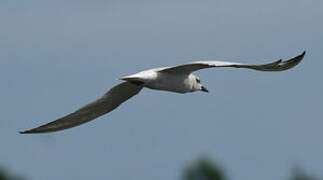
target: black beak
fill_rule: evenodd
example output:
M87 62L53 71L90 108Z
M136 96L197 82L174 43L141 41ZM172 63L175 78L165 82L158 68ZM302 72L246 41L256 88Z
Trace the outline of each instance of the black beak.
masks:
M209 92L203 85L201 91L209 93L207 92Z

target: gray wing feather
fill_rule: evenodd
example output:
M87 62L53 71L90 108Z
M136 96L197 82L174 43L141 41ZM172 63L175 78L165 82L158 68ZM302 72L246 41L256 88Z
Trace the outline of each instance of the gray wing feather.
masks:
M124 82L116 86L111 89L103 96L97 100L89 104L88 104L72 113L49 123L33 129L21 132L19 133L25 134L30 133L28 134L35 133L45 133L57 131L66 129L74 127L82 124L92 120L107 113L108 113L116 108L121 104L135 95L139 93L143 86L139 86L128 82Z
M163 69L164 70L160 70L160 72L179 73L189 73L202 69L216 67L229 67L242 68L246 68L261 71L281 71L289 69L295 66L302 61L303 57L305 56L306 52L304 51L303 53L291 59L283 61L284 60L279 60L271 63L265 64L255 65L251 65L239 63L222 61L198 61L187 64L177 66Z

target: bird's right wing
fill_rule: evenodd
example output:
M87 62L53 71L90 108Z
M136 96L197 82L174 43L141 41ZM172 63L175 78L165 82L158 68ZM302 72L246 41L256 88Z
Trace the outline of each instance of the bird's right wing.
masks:
M139 93L143 86L136 85L128 82L124 82L109 90L106 94L97 100L89 104L70 114L49 123L33 129L21 132L20 133L24 134L41 133L45 133L57 131L66 129L74 127L92 120L109 112L115 109L121 104L135 95Z
M201 69L219 67L227 67L242 68L246 68L261 71L281 71L289 69L295 66L302 61L302 60L305 55L305 50L302 54L288 60L278 60L271 63L255 65L238 63L234 62L220 61L198 61L173 67L165 68L159 71L160 72L175 73L186 73L188 74Z

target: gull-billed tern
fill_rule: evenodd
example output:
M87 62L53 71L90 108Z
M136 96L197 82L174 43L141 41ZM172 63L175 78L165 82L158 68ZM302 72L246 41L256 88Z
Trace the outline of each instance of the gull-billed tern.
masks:
M216 61L199 61L172 67L166 67L150 69L131 75L120 78L123 82L117 85L111 89L99 99L89 104L88 104L72 113L47 124L38 127L33 129L21 132L22 134L45 133L62 130L80 125L110 112L115 109L121 104L140 92L144 87L156 90L160 90L169 91L177 93L188 93L198 91L209 92L201 83L200 79L195 75L191 73L201 69L217 67L223 67L246 68L261 71L281 71L289 69L297 65L302 60L305 55L305 50L302 54L285 61L279 60L268 64L254 65L244 64L232 62Z

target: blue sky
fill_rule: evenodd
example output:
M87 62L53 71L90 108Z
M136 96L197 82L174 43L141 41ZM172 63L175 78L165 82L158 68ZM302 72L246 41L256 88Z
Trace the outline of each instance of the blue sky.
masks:
M230 0L180 1L111 1L93 0L49 1L33 0L25 1L1 0L0 5L0 88L2 94L0 104L1 113L0 130L1 149L0 154L0 164L35 180L48 179L134 179L150 180L179 179L182 168L200 156L207 155L225 167L231 179L255 179L269 180L287 178L294 164L299 164L309 171L322 176L323 158L322 83L323 1L313 0L254 0L236 1ZM196 72L211 93L177 94L145 90L110 114L76 128L52 134L40 135L19 135L18 131L28 129L51 121L72 111L104 94L107 90L118 83L117 78L149 68L181 64L189 61L209 59L226 60L249 63L260 63L296 56L304 50L308 52L303 62L293 70L271 73L237 69L212 69Z

